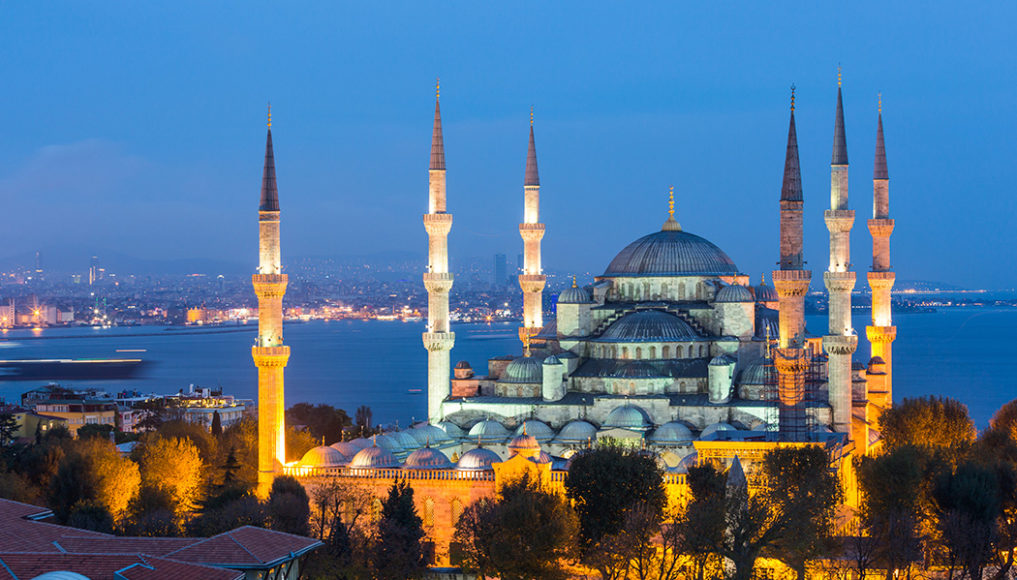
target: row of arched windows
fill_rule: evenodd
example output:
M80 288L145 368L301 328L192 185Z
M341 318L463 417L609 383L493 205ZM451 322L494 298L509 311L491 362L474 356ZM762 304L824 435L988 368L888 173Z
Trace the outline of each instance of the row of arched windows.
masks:
M636 301L644 300L702 300L700 292L701 285L695 282L667 282L655 283L648 281L636 282L631 281L627 282L616 282L615 299Z
M631 347L605 344L607 345L592 345L592 355L597 358L609 358L627 360L655 360L676 358L704 358L709 356L709 346L705 344L676 345L673 349L670 345L663 345L660 349L660 355L659 359L657 346L649 346L645 348L641 346Z

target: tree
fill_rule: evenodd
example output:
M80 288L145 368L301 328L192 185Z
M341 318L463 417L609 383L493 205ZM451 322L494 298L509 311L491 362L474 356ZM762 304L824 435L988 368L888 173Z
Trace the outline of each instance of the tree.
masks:
M340 478L330 478L313 488L311 492L311 535L320 539L325 543L325 547L311 555L307 568L307 577L355 577L364 573L369 567L367 554L365 554L366 535L359 525L370 512L374 497L370 490L348 480Z
M221 438L223 430L222 429L221 417L217 409L213 413L210 430L211 435L216 438Z
M174 536L179 535L181 528L179 519L176 514L177 504L167 488L148 485L142 485L138 495L130 504L131 517L124 527L127 534L134 536Z
M18 429L18 424L13 414L9 412L0 412L0 447L5 447L14 440L14 435Z
M89 500L81 500L74 505L71 509L67 520L67 524L72 527L93 531L112 534L114 530L114 520L112 515L105 505L95 501Z
M298 403L287 409L287 424L304 425L314 441L324 441L325 446L339 441L343 428L351 424L351 420L344 410L325 404L312 405L308 403Z
M194 509L197 501L200 497L204 465L198 449L190 439L178 438L169 438L153 434L147 436L134 451L140 467L143 482L147 486L165 491L172 503L172 511L178 519L186 519Z
M702 466L694 465L689 468L687 478L691 498L676 518L673 526L679 551L690 556L692 560L692 568L694 580L705 580L708 573L715 572L719 565L719 552L724 539L726 525L725 514L725 476L709 463Z
M495 500L479 500L465 510L457 523L454 538L452 558L460 561L464 569L481 577L496 575L505 580L517 580L535 578L554 580L569 577L561 563L577 555L577 544L580 525L578 517L565 498L541 489L539 482L525 477L504 486Z
M935 484L933 493L938 509L938 528L947 553L951 576L955 566L960 567L969 578L980 579L992 558L998 537L998 522L1003 513L1003 492L1001 484L1013 489L1015 483L1012 470L1004 480L996 469L968 462L959 466L955 472L943 474Z
M309 525L310 509L308 496L304 487L294 478L290 476L282 476L274 478L267 501L267 511L271 529L304 536L310 534Z
M287 426L285 440L287 460L294 461L299 460L308 451L321 443L321 440L315 440L308 431L291 426Z
M114 431L114 427L111 425L97 424L82 425L78 430L77 435L79 439L96 438L112 440L111 435Z
M644 506L660 520L666 501L661 472L653 457L634 450L627 449L614 445L604 445L583 454L573 460L565 482L565 488L568 496L574 503L579 517L581 545L584 552L589 552L605 535L618 533L621 529L628 511L635 506Z
M130 502L138 493L141 479L137 464L129 459L121 457L111 442L100 439L87 439L74 442L61 462L50 486L49 503L60 520L66 521L74 505L83 500L94 501L107 509L115 520L121 519L126 512Z
M413 502L413 490L405 479L394 482L382 507L381 519L378 524L378 535L373 552L372 567L379 578L420 578L426 569L421 541L424 536L421 519L418 515Z
M879 424L885 448L890 451L901 447L910 446L926 450L934 456L942 459L954 466L959 462L975 440L975 429L966 407L958 401L945 397L927 396L918 398L907 398L887 409L880 415Z

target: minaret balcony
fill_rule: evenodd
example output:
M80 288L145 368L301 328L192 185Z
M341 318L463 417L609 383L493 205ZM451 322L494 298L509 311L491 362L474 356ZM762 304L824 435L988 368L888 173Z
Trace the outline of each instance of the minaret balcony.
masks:
M520 286L523 292L529 292L536 293L542 291L546 284L546 276L539 274L524 274L519 276Z
M876 219L869 219L867 222L869 230L873 238L889 238L894 230L895 220L887 218L878 218Z
M850 293L854 288L856 280L856 276L855 272L848 271L846 272L824 272L824 283L829 292Z
M279 346L256 346L252 347L252 356L257 367L286 367L290 353L290 346L281 345Z
M855 218L855 210L825 210L824 215L824 219L828 229L831 232L838 232L843 233L848 232L852 229Z
M808 291L811 280L811 271L805 270L777 270L772 272L772 277L775 288L779 296L792 297L797 297L804 296Z
M423 274L423 279L426 291L429 293L448 293L453 285L454 274L446 272L442 273L428 272Z
M451 332L426 332L422 334L422 340L424 345L427 350L432 352L439 351L448 351L453 348L455 340L455 333Z
M894 341L896 337L896 326L866 326L866 336L870 343L890 343Z
M423 215L423 222L426 230L429 236L447 236L450 232L453 221L453 216L448 213L429 213Z
M288 281L288 275L284 274L253 274L252 281L256 295L260 298L281 298L285 293Z
M540 241L543 237L545 233L545 224L541 223L521 223L519 226L521 236L524 242L536 241Z
M852 355L857 349L858 338L857 335L828 335L823 337L823 346L827 353L833 355Z
M870 287L874 290L888 290L892 288L895 282L895 273L888 271L873 271L867 273L867 276Z

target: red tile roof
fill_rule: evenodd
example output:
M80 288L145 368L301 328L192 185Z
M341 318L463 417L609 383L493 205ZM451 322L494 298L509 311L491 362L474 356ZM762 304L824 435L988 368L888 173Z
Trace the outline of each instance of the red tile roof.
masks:
M321 545L320 541L311 538L250 526L241 527L200 541L171 554L173 558L212 564L227 565L234 567L263 567L308 551Z
M121 554L54 554L32 553L0 553L0 570L8 570L8 577L14 580L27 580L47 572L70 570L87 577L91 580L119 580L116 574L129 580L178 580L187 579L218 580L238 580L244 577L243 572L139 555Z

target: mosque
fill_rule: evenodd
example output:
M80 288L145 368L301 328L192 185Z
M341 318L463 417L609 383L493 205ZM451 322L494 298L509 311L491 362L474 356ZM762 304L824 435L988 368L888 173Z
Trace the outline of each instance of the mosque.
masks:
M878 446L877 417L892 402L892 345L896 330L892 324L890 294L895 279L889 265L889 238L895 223L889 216L888 181L880 103L873 180L872 265L867 277L872 292L872 324L864 329L871 347L867 365L854 362L859 337L851 322L851 293L855 285L849 242L855 215L848 207L848 162L841 83L838 75L829 207L823 217L829 231L829 265L822 278L830 296L828 333L817 336L804 327L804 300L812 279L803 261L803 197L792 92L785 164L779 202L779 268L755 286L722 248L684 228L675 217L673 195L663 226L622 248L590 286L573 285L558 296L555 318L545 321L541 306L544 287L540 247L545 230L539 214L540 187L532 113L523 191L524 220L519 227L524 247L524 267L518 281L523 292L522 355L492 357L484 374L464 362L450 364L455 338L449 323L449 293L455 280L448 266L447 242L451 229L440 106L436 97L429 174L428 212L422 217L429 238L428 265L422 279L428 294L428 321L422 340L428 356L428 421L404 430L312 449L300 462L286 464L283 444L283 372L289 352L282 342L281 302L287 280L279 265L279 208L269 128L260 208L261 266L253 281L259 298L259 337L253 353L259 372L259 475L263 485L282 472L296 476L309 485L331 477L350 478L383 496L394 478L410 481L438 564L447 564L455 520L472 501L493 494L498 481L524 471L535 473L553 489L562 489L571 458L604 438L645 449L658 457L672 502L686 497L685 471L695 462L744 463L751 476L752 463L777 445L819 445L826 449L852 503L856 494L851 459Z

